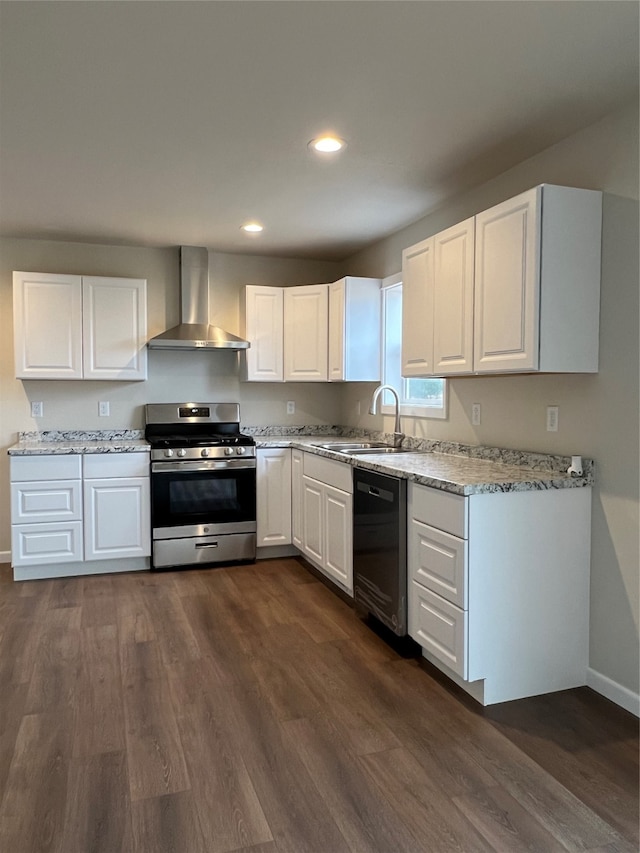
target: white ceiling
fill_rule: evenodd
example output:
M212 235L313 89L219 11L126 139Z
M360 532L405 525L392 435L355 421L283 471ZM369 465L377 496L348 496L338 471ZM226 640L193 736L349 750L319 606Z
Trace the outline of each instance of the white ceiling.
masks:
M446 198L484 182L638 96L638 2L425 2L325 0L200 2L4 2L0 3L0 233L9 236L157 246L192 244L225 251L339 259L423 216ZM331 162L307 151L307 141L329 129L348 139L348 148ZM238 227L251 217L266 225L261 237L246 237Z

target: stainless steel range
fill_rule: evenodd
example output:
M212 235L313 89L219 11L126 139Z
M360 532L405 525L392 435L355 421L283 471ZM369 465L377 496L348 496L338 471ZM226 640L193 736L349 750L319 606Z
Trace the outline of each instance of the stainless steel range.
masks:
M151 491L152 569L160 570L254 561L256 550L256 470L255 443L253 438L240 432L239 404L231 403L179 403L175 404L150 404L145 407L145 437L151 446Z

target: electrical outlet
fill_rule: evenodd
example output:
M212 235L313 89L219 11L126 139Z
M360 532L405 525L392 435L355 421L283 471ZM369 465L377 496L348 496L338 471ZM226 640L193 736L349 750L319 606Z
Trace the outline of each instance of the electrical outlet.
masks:
M106 416L110 416L110 405L109 401L99 401L98 408L98 413L100 417Z
M31 417L43 417L43 401L31 401Z
M295 401L287 401L286 408L287 414L291 415L295 413Z
M546 430L550 432L557 432L559 425L559 406L548 406L546 410Z
M471 421L472 425L477 426L481 424L481 404L477 403L472 403L472 417Z

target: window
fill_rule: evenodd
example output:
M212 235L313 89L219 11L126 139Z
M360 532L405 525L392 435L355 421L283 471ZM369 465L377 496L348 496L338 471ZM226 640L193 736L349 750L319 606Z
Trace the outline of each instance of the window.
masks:
M402 283L400 273L383 280L382 294L383 350L382 380L384 384L389 384L397 390L400 398L400 414L406 416L443 419L447 417L447 393L446 380L437 378L402 378L401 372L402 300ZM384 392L382 411L386 414L393 413L393 396L388 392Z

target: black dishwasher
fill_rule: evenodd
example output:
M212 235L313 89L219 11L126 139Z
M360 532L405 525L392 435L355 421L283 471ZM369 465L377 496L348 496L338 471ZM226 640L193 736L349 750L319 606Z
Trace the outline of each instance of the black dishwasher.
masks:
M407 565L406 480L364 469L354 468L353 544L354 597L357 609L369 613L399 637L405 636L407 631Z

